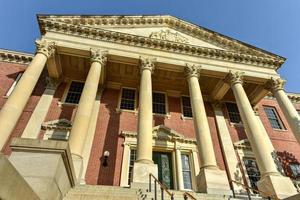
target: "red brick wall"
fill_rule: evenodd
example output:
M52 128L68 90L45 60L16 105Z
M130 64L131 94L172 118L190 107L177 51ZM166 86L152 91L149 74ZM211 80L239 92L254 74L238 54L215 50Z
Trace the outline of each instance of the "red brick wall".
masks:
M124 139L119 135L122 130L127 131L137 131L137 115L133 113L127 112L116 113L116 109L118 104L119 90L106 89L102 95L99 113L91 154L87 169L86 180L88 184L119 185L122 164L123 146L122 146ZM284 164L287 173L290 173L287 166L291 162L298 162L300 158L300 147L292 133L286 121L280 108L275 100L268 100L264 99L259 104L259 111L261 119L279 156ZM154 126L163 125L178 132L188 138L195 138L195 134L193 124L193 120L189 119L182 120L181 115L180 98L168 97L168 106L170 118L159 116L154 116L153 123ZM38 101L44 90L46 72L44 72L28 102L20 119L5 146L2 150L5 154L10 154L9 144L12 137L20 137ZM68 105L59 105L67 84L62 83L56 91L45 121L49 121L59 119L67 119L72 121L76 112L76 106ZM0 109L6 101L4 96L15 79L18 73L24 71L26 67L23 65L0 62ZM220 168L224 170L224 163L219 142L213 109L210 103L206 102L205 106L217 161ZM275 107L287 130L281 131L272 129L263 109L263 105L273 106ZM228 119L228 115L225 105L223 110L233 142L247 138L242 127L236 127L231 125ZM110 156L108 162L108 167L102 167L103 151L110 151ZM43 137L44 131L41 131L40 138ZM295 106L300 110L300 104Z
M10 142L13 137L20 137L27 124L34 109L38 102L40 97L42 94L44 90L45 84L45 80L46 72L44 71L41 76L36 87L33 92L24 110L24 111L20 117L18 122L8 140L1 151L2 153L6 154L10 154L11 150L9 146ZM15 80L18 74L22 72L26 69L26 65L16 64L4 62L0 62L0 86L1 84L0 91L0 107L1 109L7 99L5 96L7 92ZM5 127L0 127L3 128Z

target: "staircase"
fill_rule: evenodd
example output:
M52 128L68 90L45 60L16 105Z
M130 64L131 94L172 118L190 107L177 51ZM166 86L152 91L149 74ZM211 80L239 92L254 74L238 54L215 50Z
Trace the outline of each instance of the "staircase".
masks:
M111 186L89 185L79 185L69 191L64 198L64 200L154 200L154 191L148 192L148 190L125 188L115 186ZM237 195L236 198L231 197L222 195L217 195L200 193L188 192L198 200L247 200L249 199L247 195ZM174 200L184 200L184 191L168 190L174 194ZM157 191L157 200L161 200L161 192L159 188ZM170 196L164 192L164 200L170 200ZM254 200L263 200L263 198L259 197L252 196L251 199ZM192 200L190 197L188 200Z

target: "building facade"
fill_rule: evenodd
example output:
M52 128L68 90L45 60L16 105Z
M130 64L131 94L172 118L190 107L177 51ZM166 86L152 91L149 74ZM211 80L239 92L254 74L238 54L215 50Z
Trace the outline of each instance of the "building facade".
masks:
M66 16L38 15L38 21L42 37L36 41L37 50L35 55L5 50L0 50L0 109L0 145L1 151L39 197L48 195L46 191L41 192L28 171L32 170L38 174L41 167L35 169L34 165L49 166L54 162L46 159L60 151L57 163L62 158L70 188L80 184L85 185L103 185L136 188L144 188L149 186L149 174L153 174L171 190L190 191L210 194L231 195L245 192L249 187L253 188L250 193L282 198L294 195L299 191L300 163L300 127L299 123L300 95L284 92L284 83L277 71L286 59L279 56L171 16ZM63 198L69 189L64 189L59 198Z

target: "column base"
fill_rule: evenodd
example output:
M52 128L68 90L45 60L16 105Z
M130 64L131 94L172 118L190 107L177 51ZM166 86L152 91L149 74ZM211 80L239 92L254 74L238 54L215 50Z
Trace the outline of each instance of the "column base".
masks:
M281 199L286 198L293 195L297 194L296 188L294 186L290 178L277 174L271 174L263 176L260 180L259 180L257 185L259 190L265 193L261 193L262 196L267 196L266 193L269 194L274 195L278 198Z
M158 177L158 168L156 164L150 163L145 163L135 162L133 168L132 175L132 179L131 188L141 188L143 189L148 188L149 184L149 175L150 173L154 175L157 179Z
M198 180L198 184L199 192L210 194L233 195L232 194L232 192L229 186L229 182L228 181L226 172L221 170L217 168L202 168L199 175Z
M68 144L67 142L50 140L27 139L23 138L14 138L11 144L12 153L9 159L12 164L34 191L41 199L62 199L72 186L73 188L76 182L73 164Z

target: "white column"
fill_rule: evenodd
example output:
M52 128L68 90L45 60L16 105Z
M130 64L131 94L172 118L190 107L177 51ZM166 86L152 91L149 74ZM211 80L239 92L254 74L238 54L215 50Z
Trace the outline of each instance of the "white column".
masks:
M134 164L133 171L133 176L132 180L131 187L147 187L149 180L149 175L150 173L157 177L158 174L157 169L157 165L153 164L152 157L152 127L153 120L152 105L152 84L151 75L155 67L154 59L146 58L141 58L140 68L141 74L140 82L139 99L138 122L137 148L137 159Z
M83 170L81 179L80 183L83 184L85 184L85 178L88 164L91 153L92 146L93 144L94 136L97 124L97 122L100 106L100 101L102 93L102 89L98 89L101 90L97 92L97 95L94 103L90 121L87 135L83 151L82 155L83 159Z
M185 68L185 72L188 83L192 109L194 122L194 128L196 136L198 149L200 158L200 165L199 188L200 192L225 194L226 193L231 194L227 177L226 173L218 168L214 151L208 122L207 118L203 99L198 78L199 78L200 66L198 66L187 64Z
M69 141L70 149L72 154L76 176L79 182L81 177L82 171L82 156L83 150L87 136L94 105L95 100L102 69L106 62L106 52L101 51L98 49L91 49L91 65L80 99L77 110L72 127L70 134Z
M284 90L284 86L285 82L284 80L279 78L275 79L276 78L272 78L269 82L269 88L270 88L285 116L297 140L300 145L300 117L297 111L290 100L286 94Z
M151 75L154 69L155 65L153 60L149 59L141 59L140 71L141 71L140 87L139 96L139 100L138 123L138 127L137 150L137 158L136 162L149 163L153 163L152 158L152 126L153 120L152 105L152 84Z
M181 151L180 147L176 145L175 155L176 159L177 173L177 178L178 190L184 190L184 183L183 179L182 166Z
M37 49L36 54L19 81L14 90L2 108L0 112L0 125L1 129L0 140L0 151L6 142L18 121L36 84L42 72L46 62L49 57L53 55L55 49L54 42L48 42L44 40L36 41L36 45Z
M286 177L281 176L277 169L271 154L272 150L270 144L269 137L262 131L262 127L254 113L248 98L243 88L242 83L243 73L239 72L229 72L229 79L236 101L242 121L246 131L247 137L250 143L252 149L255 155L256 160L261 174L261 179L258 183L258 188L263 192L275 195L279 198L287 197L291 194L295 194L296 191L290 179Z
M49 109L53 99L53 96L57 87L59 83L60 82L56 79L52 79L54 78L47 77L47 85L45 90L39 101L32 114L23 132L21 137L24 138L28 138L37 139L39 135L41 129L41 125L44 121Z

